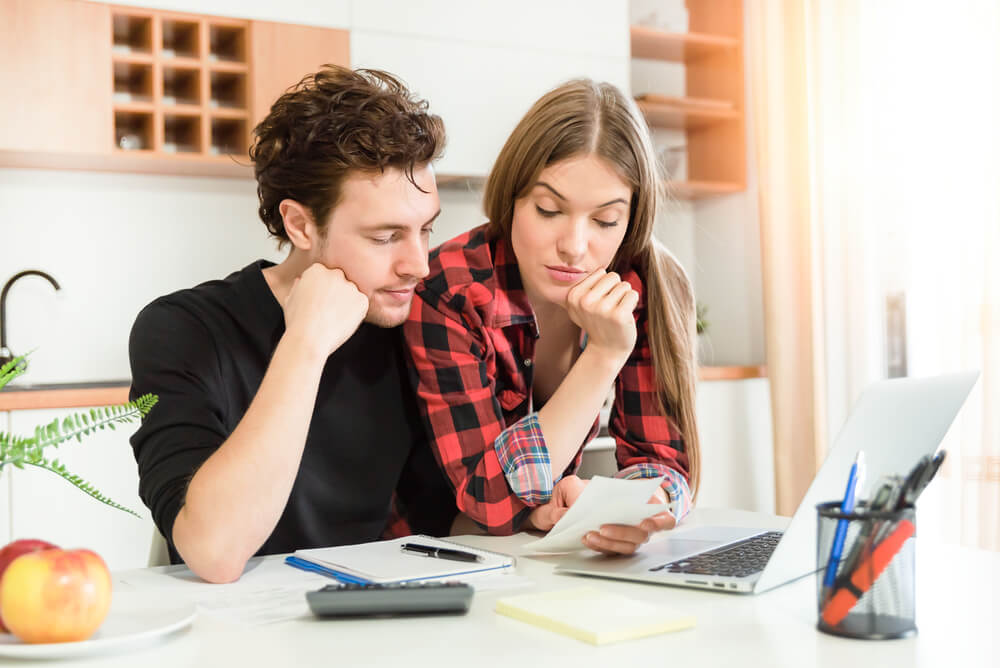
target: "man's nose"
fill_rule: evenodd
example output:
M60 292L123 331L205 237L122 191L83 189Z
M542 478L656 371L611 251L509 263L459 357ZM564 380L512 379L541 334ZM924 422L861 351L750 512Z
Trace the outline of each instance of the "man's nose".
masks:
M424 278L429 274L428 255L428 247L422 235L414 235L411 239L402 245L400 255L397 260L395 269L398 276L412 277L418 280Z

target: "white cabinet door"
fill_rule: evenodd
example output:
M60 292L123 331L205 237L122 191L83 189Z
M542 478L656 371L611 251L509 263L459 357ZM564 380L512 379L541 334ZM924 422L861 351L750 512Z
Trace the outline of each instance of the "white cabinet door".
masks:
M11 503L10 486L9 481L13 467L7 466L0 473L0 545L5 545L12 540L10 527L11 517ZM0 431L10 433L10 412L0 412Z
M701 487L697 503L698 507L725 507L769 513L774 513L774 483L773 442L769 383L766 378L742 380L702 382L698 384L697 412L701 443Z
M571 78L586 77L613 82L628 91L629 61L627 57L610 57L504 46L494 44L396 35L354 29L351 34L351 66L383 69L400 76L416 94L428 100L431 111L443 117L447 134L447 145L444 157L437 167L439 173L485 176L510 132L533 102L546 91Z
M768 379L751 379L732 381L711 381L698 383L697 412L701 443L701 486L697 500L698 507L732 508L770 513L774 513L774 484L772 428ZM617 470L614 442L612 438L597 438L585 448L580 475L586 478L596 475L612 476Z
M37 538L47 540L65 548L89 548L100 554L112 570L146 567L153 527L149 514L137 495L138 478L136 465L128 439L137 425L127 424L88 435L80 442L73 440L45 451L47 459L58 458L71 472L80 476L112 500L139 513L141 519L100 503L51 472L28 466L23 471L8 467L4 475L11 487L11 533L13 538ZM77 409L13 411L10 420L13 433L24 435L32 434L35 426L71 415Z

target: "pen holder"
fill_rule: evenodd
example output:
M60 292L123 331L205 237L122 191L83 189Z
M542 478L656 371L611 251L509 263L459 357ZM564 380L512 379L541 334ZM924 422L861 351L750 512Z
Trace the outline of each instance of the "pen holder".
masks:
M840 511L840 501L817 504L817 576L818 629L824 632L852 638L873 639L901 638L916 633L915 618L914 556L915 514L912 506L892 511L868 511L863 503L859 503L854 512L846 513Z

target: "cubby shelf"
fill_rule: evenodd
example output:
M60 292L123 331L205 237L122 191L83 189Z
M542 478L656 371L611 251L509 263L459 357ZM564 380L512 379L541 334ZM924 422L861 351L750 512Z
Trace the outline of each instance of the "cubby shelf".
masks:
M248 55L249 21L114 7L112 15L113 124L116 156L137 154L183 160L205 158L210 162L230 155L245 155L249 144L250 69Z

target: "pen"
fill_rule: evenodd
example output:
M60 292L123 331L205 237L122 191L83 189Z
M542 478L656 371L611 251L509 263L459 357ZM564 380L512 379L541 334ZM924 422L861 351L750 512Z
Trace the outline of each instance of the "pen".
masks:
M870 547L873 537L877 535L880 527L880 522L872 519L862 521L860 530L847 557L842 560L843 566L841 579L849 575L853 570L858 560ZM867 512L879 512L889 509L894 509L896 504L902 482L897 476L890 476L880 479L871 500L866 507ZM839 580L836 584L840 584Z
M324 575L344 583L353 584L371 584L368 580L337 571L294 556L289 556L284 559L286 564L300 570L317 573Z
M872 586L904 544L914 534L915 528L911 521L903 519L899 522L895 528L857 567L848 577L846 583L830 595L822 610L822 618L829 626L835 626L843 620L857 602Z
M442 548L419 544L411 543L404 543L401 547L402 551L427 557L438 558L466 562L479 562L483 560L482 556L472 553L454 549Z
M835 583L838 565L841 557L848 527L849 520L842 518L837 521L835 534L823 582L824 587L828 593ZM850 469L847 486L841 508L841 513L852 513L855 503L855 498L859 480L864 475L864 451L859 451Z

